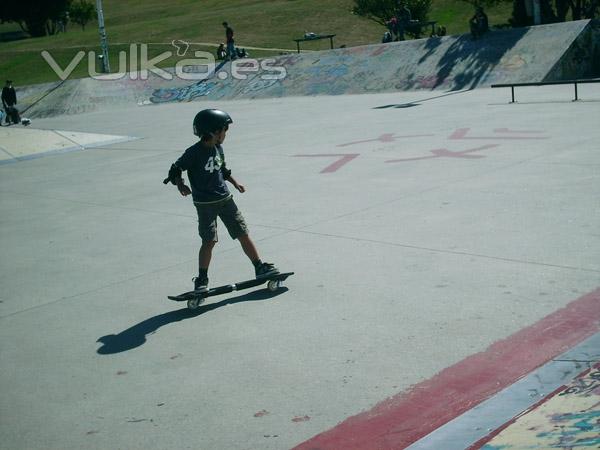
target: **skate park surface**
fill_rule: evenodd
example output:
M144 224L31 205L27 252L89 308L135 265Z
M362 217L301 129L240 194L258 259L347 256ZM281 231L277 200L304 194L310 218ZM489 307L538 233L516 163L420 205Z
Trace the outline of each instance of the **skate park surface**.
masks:
M580 85L578 102L574 102L572 85L518 88L517 103L511 104L509 89L428 91L135 105L36 119L30 127L0 128L2 159L0 185L2 261L0 307L2 371L1 449L123 448L260 449L454 449L597 448L600 296L600 227L599 84ZM194 140L191 123L197 111L206 107L224 108L234 119L224 145L228 165L248 192L234 195L263 259L294 274L276 294L260 288L212 298L194 312L165 298L190 289L197 270L198 235L195 208L172 187L161 184L171 164ZM208 275L213 286L251 279L254 269L220 223L220 237Z

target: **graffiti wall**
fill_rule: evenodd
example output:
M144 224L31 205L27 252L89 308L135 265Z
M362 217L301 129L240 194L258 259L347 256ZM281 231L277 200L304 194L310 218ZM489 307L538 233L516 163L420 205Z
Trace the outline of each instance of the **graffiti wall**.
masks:
M128 75L114 80L93 79L70 80L42 89L31 88L26 103L30 105L29 115L34 118L68 114L77 114L122 106L225 99L354 94L416 90L464 90L496 83L527 82L578 77L592 70L594 60L600 46L598 42L600 31L599 26L587 20L526 28L492 31L476 41L469 35L450 36L298 54L283 55L275 58L258 60L245 59L221 64L203 80L195 82L177 76L165 77L153 74L146 78ZM167 73L174 75L173 69Z
M227 65L209 81L179 88L155 90L150 98L153 103L168 101L189 101L201 98L213 100L239 98L356 94L405 90L462 90L499 83L542 81L563 60L563 67L572 66L573 70L565 70L556 76L571 75L581 68L581 59L592 60L591 52L580 52L592 36L588 20L567 23L491 32L479 40L473 41L470 35L451 36L392 43L282 56L274 59L272 65L284 68L286 76L279 80L264 79L263 73L256 73L241 81L230 75L231 66Z
M600 365L596 365L593 369L585 372L572 383L564 388L560 392L541 404L517 418L514 423L509 426L481 448L483 450L561 449L565 450L580 449L596 449L600 447Z

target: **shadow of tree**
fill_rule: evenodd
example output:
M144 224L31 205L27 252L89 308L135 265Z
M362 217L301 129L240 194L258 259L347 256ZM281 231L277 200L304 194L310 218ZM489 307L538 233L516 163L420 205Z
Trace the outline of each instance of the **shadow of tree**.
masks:
M265 289L252 292L215 303L201 305L198 309L193 311L186 308L173 311L150 318L123 331L118 334L112 334L101 337L96 341L103 345L96 352L101 355L106 355L120 353L131 350L145 344L147 336L155 332L163 326L185 320L192 319L225 306L244 302L268 300L284 293L289 289L281 288L275 292L271 292Z
M427 40L425 47L426 51L417 62L423 64L440 52L444 52L437 63L433 74L427 78L409 76L402 84L404 89L422 88L434 89L442 87L446 87L451 91L475 88L501 61L505 54L515 47L527 32L527 28L517 28L512 30L489 32L479 39L475 40L468 34L450 38L433 37ZM449 39L453 41L445 51L444 42ZM460 72L455 71L456 66L460 66Z
M419 59L419 63L421 63L425 62L428 58L434 54L436 50L442 43L443 42L441 37L433 36L435 37L432 37L427 39L425 45L425 49L428 51Z

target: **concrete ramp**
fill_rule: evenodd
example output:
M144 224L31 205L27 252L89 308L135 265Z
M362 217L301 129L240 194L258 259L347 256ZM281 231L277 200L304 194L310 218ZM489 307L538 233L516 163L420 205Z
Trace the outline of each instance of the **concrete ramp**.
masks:
M22 93L18 93L20 101L23 105L25 116L36 119L63 115L72 115L105 110L145 103L156 89L166 86L176 89L182 88L190 84L190 80L183 80L171 75L171 79L167 79L151 74L144 80L137 73L132 76L127 74L116 80L108 80L89 78L70 80L52 85L40 85L39 88L30 87Z
M27 117L40 118L113 109L134 104L143 105L153 103L184 102L203 99L210 100L297 96L356 94L419 90L459 90L510 82L532 82L598 75L599 68L593 66L593 61L600 59L600 26L590 21L586 20L544 26L494 31L475 41L468 35L451 36L299 54L286 55L269 60L255 61L238 61L217 67L215 74L207 80L192 82L173 76L169 79L153 75L144 80L137 76L125 76L113 81L93 79L70 80L60 84L31 87L21 94L23 104L28 105Z
M543 81L553 81L586 77L590 76L595 77L600 77L600 21L591 21L571 44L546 76Z
M479 40L473 40L470 35L464 35L425 39L278 57L270 66L285 68L286 76L280 80L270 79L273 71L262 70L243 80L233 78L230 66L224 67L231 72L220 71L216 77L192 88L157 90L151 98L151 102L187 101L202 97L213 100L240 98L356 94L416 90L459 90L510 82L531 82L591 75L594 45L598 46L599 39L597 29L588 20L490 32Z

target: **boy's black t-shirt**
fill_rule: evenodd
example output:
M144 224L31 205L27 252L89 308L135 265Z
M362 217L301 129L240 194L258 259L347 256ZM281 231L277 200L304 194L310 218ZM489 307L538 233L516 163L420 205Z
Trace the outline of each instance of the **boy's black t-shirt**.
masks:
M198 142L187 149L184 153L174 164L182 170L188 172L188 177L191 187L193 199L195 203L210 203L222 200L228 198L231 194L225 182L223 173L226 169L224 154L222 147L218 145L211 148L206 148Z

